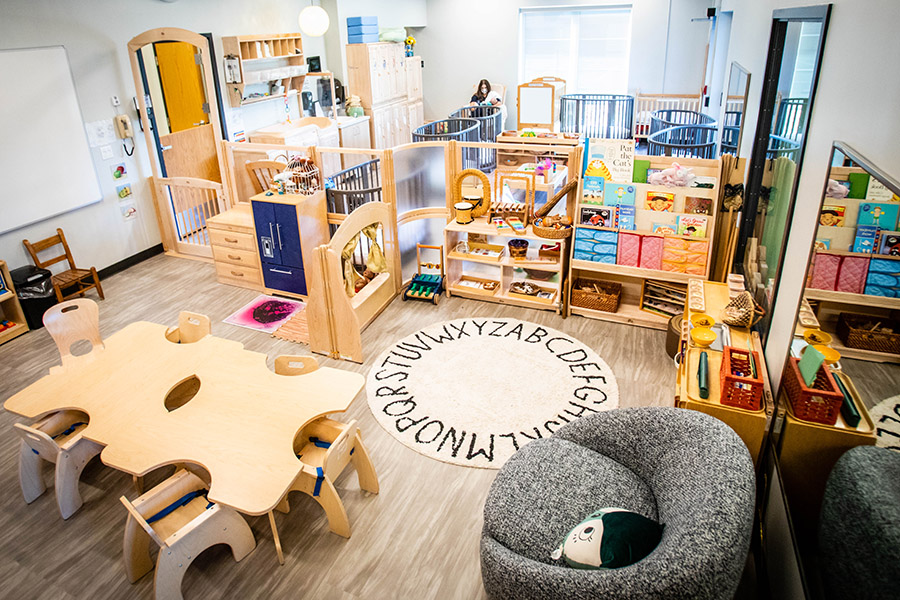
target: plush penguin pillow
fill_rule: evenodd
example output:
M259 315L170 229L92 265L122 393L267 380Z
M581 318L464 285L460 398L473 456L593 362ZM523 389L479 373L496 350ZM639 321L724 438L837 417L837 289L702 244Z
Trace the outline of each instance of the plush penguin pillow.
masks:
M619 508L604 508L593 513L571 530L551 556L555 560L563 559L569 566L582 569L617 568L634 564L652 552L661 539L663 525L636 513Z

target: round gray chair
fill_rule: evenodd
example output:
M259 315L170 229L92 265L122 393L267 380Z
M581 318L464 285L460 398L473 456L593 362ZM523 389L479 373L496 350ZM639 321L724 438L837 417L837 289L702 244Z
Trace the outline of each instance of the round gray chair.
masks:
M490 598L523 600L560 598L569 600L605 598L652 599L668 598L701 599L733 599L746 561L752 528L755 492L754 468L746 446L726 424L701 412L680 409L656 407L620 409L586 416L561 428L550 438L536 440L521 449L500 469L486 500L481 546L481 567L484 586ZM592 512L603 507L618 507L634 511L665 525L661 541L652 553L635 564L617 569L584 570L571 568L550 558L568 531Z
M889 449L870 446L858 446L844 453L832 469L826 485L819 522L818 543L818 556L825 598L846 600L895 597L900 583L900 453Z

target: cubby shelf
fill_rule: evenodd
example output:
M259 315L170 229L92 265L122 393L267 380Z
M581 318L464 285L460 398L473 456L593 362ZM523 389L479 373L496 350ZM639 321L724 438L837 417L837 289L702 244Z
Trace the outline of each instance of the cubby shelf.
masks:
M22 309L18 300L9 270L5 261L0 260L0 275L7 289L2 293L0 293L0 320L8 320L16 324L12 327L0 331L0 344L1 344L29 331Z
M278 98L297 93L302 89L307 70L302 49L302 40L300 33L282 34L222 37L223 51L226 59L237 58L239 63L240 82L228 82L226 86L231 106L238 107ZM262 85L272 81L281 81L286 93L254 98L245 97L247 86Z

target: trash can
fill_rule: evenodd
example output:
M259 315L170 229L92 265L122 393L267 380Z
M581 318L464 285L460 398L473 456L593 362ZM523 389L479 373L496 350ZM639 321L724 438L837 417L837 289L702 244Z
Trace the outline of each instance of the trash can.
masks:
M45 311L58 303L51 281L52 273L48 270L29 265L10 270L12 280L29 328L33 330L43 327L42 317Z

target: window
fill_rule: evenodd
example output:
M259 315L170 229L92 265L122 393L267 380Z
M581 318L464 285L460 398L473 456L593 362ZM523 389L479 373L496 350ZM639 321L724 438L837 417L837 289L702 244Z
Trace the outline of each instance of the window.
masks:
M519 83L526 82L542 76L555 76L566 80L566 93L606 93L619 94L627 92L631 33L631 5L626 6L594 7L561 10L557 9L520 9L519 32Z

